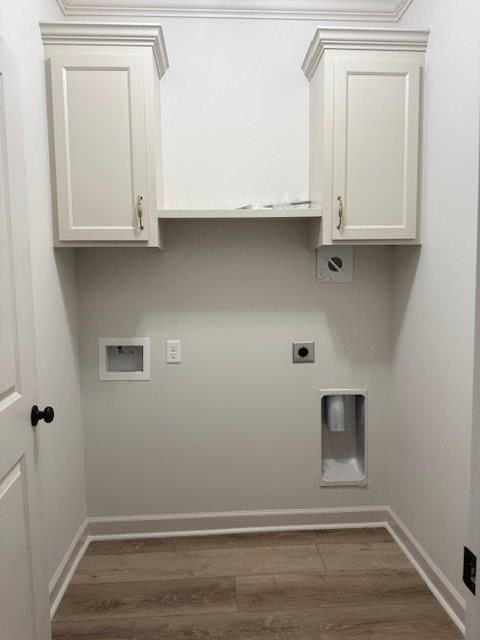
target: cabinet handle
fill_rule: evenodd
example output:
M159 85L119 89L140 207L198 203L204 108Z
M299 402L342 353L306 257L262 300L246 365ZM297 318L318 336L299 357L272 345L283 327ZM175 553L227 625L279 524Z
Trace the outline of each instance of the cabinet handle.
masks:
M340 231L342 223L343 213L343 205L342 196L337 196L338 204L338 223L336 227L337 230Z
M138 223L138 227L140 231L144 230L143 220L142 222L143 214L143 209L142 205L143 197L139 195L138 197L137 195L136 212Z

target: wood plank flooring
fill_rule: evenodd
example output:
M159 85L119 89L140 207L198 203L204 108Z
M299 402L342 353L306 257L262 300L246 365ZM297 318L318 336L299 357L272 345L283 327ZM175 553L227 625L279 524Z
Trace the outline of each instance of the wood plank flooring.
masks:
M384 528L284 532L92 542L77 569L53 620L53 639L60 640L184 640L195 638L218 640L392 640L456 640L462 637Z

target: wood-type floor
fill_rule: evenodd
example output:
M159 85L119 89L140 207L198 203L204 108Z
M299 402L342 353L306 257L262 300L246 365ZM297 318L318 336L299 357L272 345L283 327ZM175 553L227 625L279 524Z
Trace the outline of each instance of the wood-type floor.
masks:
M193 537L137 539L92 542L77 569L54 618L53 635L55 640L347 640L455 640L463 638L386 530L379 528L264 533Z

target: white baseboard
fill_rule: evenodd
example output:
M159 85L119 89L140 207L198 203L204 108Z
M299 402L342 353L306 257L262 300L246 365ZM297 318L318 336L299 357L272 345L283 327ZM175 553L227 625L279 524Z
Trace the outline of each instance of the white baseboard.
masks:
M50 608L50 615L52 619L76 569L87 548L89 542L88 529L89 522L87 517L80 526L73 538L65 554L57 568L49 584Z
M123 539L143 537L172 537L270 531L319 529L324 528L362 528L384 526L388 508L387 506L371 507L302 509L173 514L105 517L90 517L79 528L57 569L49 585L51 618L52 620L73 575L91 540L106 539Z
M424 581L432 593L461 632L465 635L466 601L452 584L393 510L388 506L386 527Z
M148 536L208 535L227 532L314 528L329 527L333 528L355 526L378 526L386 521L387 506L378 507L327 508L305 509L270 510L224 512L172 514L137 516L89 517L89 535L96 539L103 537L133 537L141 535Z
M102 539L124 539L142 537L165 537L273 531L344 528L386 527L441 605L462 633L465 634L465 620L466 604L464 599L429 556L425 550L389 506L370 507L298 509L178 514L101 517L91 517L83 523L75 535L49 586L52 618L90 541Z

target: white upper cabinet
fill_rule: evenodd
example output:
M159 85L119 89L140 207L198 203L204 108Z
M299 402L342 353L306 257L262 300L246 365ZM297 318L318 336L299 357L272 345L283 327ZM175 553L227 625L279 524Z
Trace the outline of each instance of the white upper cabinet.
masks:
M324 244L341 243L382 243L395 244L419 242L419 169L421 122L422 71L428 34L424 32L327 28L318 30L307 54L303 68L311 84L310 119L310 193L312 200L323 206L322 239Z
M413 62L349 60L335 62L334 97L333 203L334 223L332 236L334 240L351 239L412 239L416 238L418 131L419 107L419 66Z
M56 243L60 246L85 246L91 244L126 244L149 246L158 244L158 210L161 197L161 169L157 150L159 125L157 97L155 86L167 65L161 30L157 27L143 26L52 23L40 25L46 47L47 69L51 94L52 156L58 227Z
M140 207L136 207L136 197L142 198L143 209L148 211L147 178L147 165L145 136L143 76L143 59L137 56L111 56L59 55L51 58L52 101L55 138L54 142L58 207L59 211L59 236L61 240L123 240L142 241L148 239L148 219L140 218Z

